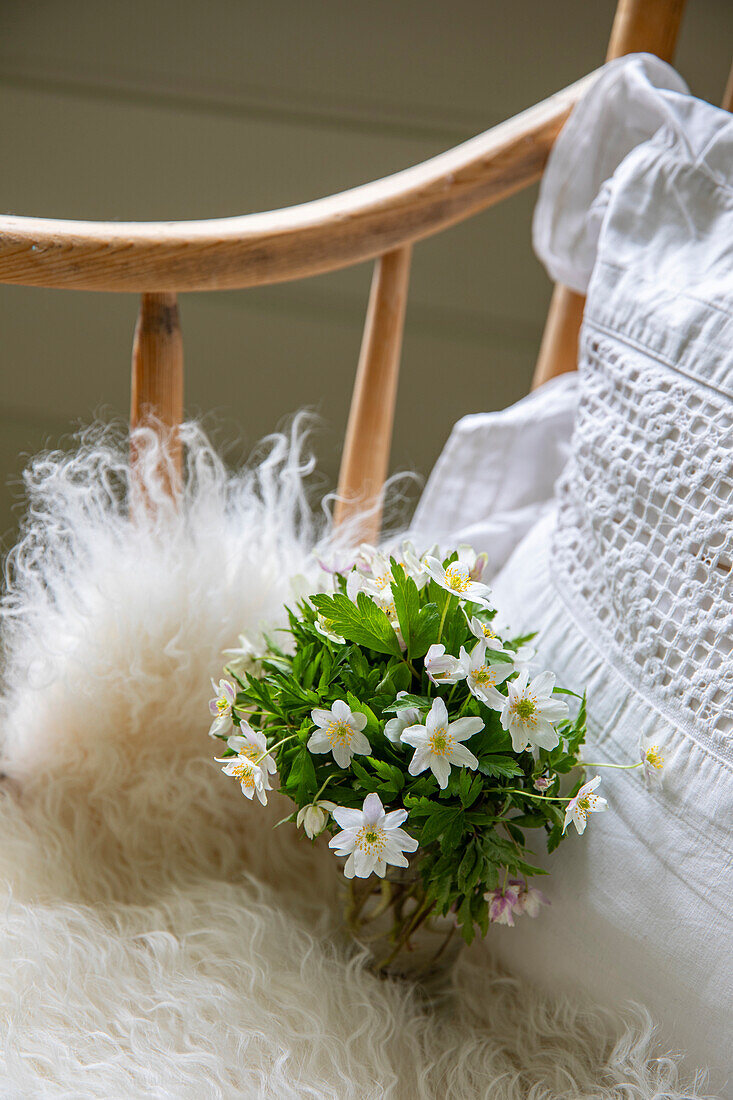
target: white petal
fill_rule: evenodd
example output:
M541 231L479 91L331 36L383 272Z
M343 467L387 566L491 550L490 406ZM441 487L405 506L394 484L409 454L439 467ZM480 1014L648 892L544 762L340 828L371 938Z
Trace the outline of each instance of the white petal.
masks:
M389 832L387 839L387 843L395 845L402 850L411 852L416 850L418 846L418 841L402 829L398 828Z
M318 726L324 727L330 724L333 720L333 716L331 712L320 708L317 708L311 711L311 717L314 723Z
M364 823L368 825L375 825L381 822L385 816L383 805L379 797L376 793L372 792L365 799L363 805L363 811Z
M366 715L360 712L353 712L348 723L357 731L361 731L366 727L368 719Z
M355 849L353 855L355 875L360 878L367 878L374 870L377 862L377 858L373 853L365 851L361 849Z
M448 783L450 772L450 765L445 758L431 754L429 765L438 782L440 788L445 789Z
M386 722L384 729L384 733L388 740L395 744L399 743L400 739L400 735L403 729L402 719L396 717Z
M529 742L527 731L523 723L519 722L513 722L507 727L512 740L512 747L514 752L517 753L524 751Z
M515 671L513 665L508 662L497 662L499 663L489 664L488 668L494 679L494 686L502 683Z
M348 856L344 868L344 874L346 878L352 879L354 876L354 855L353 853Z
M434 701L425 723L428 734L432 734L436 730L440 728L447 728L448 722L448 714L445 702L442 698L437 697Z
M215 737L224 735L233 725L231 717L232 716L226 715L215 718L210 727L209 732L210 736Z
M531 683L531 689L536 696L545 695L550 696L554 687L556 678L552 672L545 671L534 677Z
M404 823L408 816L408 811L403 809L392 811L386 814L383 824L383 828L388 831L397 829L397 827Z
M425 770L428 766L432 755L429 749L425 748L417 748L408 766L408 773L413 776L418 774Z
M542 715L552 722L557 722L567 717L569 713L569 709L568 704L559 699L554 698L544 701L540 704Z
M332 748L333 757L335 761L340 767L345 769L349 767L353 755L350 747L338 741Z
M325 753L331 750L331 743L328 737L322 729L317 729L310 737L307 743L307 749L312 753L320 754Z
M335 807L332 811L332 815L339 826L343 829L350 829L357 830L363 826L364 822L364 816L361 810L343 807Z
M399 867L409 867L409 862L405 856L397 849L391 849L388 845L384 848L383 860L391 865Z
M355 732L351 739L351 750L352 754L356 754L371 755L371 745L367 738L360 732Z
M537 721L536 725L529 735L529 739L532 744L538 747L550 750L556 747L559 743L559 736L557 732L551 724L545 720L544 716L540 716Z
M482 699L490 709L501 711L506 705L507 701L507 697L497 691L495 687L490 687L483 690Z
M464 745L458 743L451 751L449 759L451 764L459 766L465 766L475 770L478 766L478 760L474 754Z
M450 723L448 727L448 732L459 742L466 740L477 733L484 729L484 723L482 719L477 717L465 717Z
M403 730L400 737L400 741L414 747L419 748L427 744L429 736L426 727L422 725L414 725Z
M344 700L336 700L333 705L332 710L332 714L337 720L346 722L350 720L352 716L352 712L347 704Z

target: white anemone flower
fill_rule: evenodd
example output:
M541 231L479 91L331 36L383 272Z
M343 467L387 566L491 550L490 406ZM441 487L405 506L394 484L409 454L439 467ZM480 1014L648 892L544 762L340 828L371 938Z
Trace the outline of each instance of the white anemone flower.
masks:
M343 644L346 639L337 633L330 620L323 615L319 613L316 618L314 624L316 631L326 638L336 643Z
M314 839L322 833L327 823L329 814L336 808L335 803L325 800L318 800L300 809L297 815L296 822L297 828L302 826L309 839Z
M475 550L471 545L465 544L458 545L458 561L468 566L469 570L469 575L472 580L480 581L488 562L488 554L484 552L477 554Z
M233 684L225 679L221 679L217 687L212 678L211 682L214 696L209 702L209 710L214 719L209 730L209 735L213 737L221 737L227 734L233 725L232 710L236 697L236 690Z
M270 788L268 783L266 787L266 775L261 766L254 763L246 756L239 755L231 758L215 758L220 762L224 763L222 770L225 774L235 777L240 783L242 792L250 801L256 792L259 801L264 805L268 804L266 790Z
M465 563L458 561L452 562L445 569L438 559L432 556L426 558L425 563L426 570L432 579L451 594L458 596L461 600L473 602L486 607L490 607L490 589L484 584L471 579L469 566Z
M260 731L253 728L246 721L242 721L238 733L231 736L227 739L227 745L240 756L248 758L260 768L263 773L263 782L265 790L271 790L269 775L276 773L277 767L272 755L267 753L267 747L265 735Z
M662 778L662 771L664 764L664 757L660 755L659 745L652 742L652 738L643 735L640 740L639 749L640 757L643 768L644 778L648 788L661 784Z
M518 671L529 671L532 662L536 656L537 650L528 643L519 647L512 655L514 667Z
M474 769L478 768L478 760L462 742L484 729L483 719L476 717L464 717L449 723L447 708L443 699L436 698L423 724L416 724L404 730L400 740L416 749L408 768L409 775L416 775L428 768L433 772L441 789L446 789L452 765Z
M582 786L574 798L570 800L566 808L563 833L567 830L569 823L573 821L579 834L584 832L587 820L587 814L591 812L603 812L607 806L607 801L603 798L592 793L597 788L601 781L601 776L596 776L595 778Z
M399 867L408 867L408 861L404 852L415 852L419 843L400 827L408 817L407 811L403 809L386 813L377 793L371 793L365 798L362 810L337 807L331 813L342 830L330 840L329 845L337 855L347 857L343 872L347 878L368 878L373 872L383 878L388 864Z
M471 633L481 642L485 642L487 648L495 650L503 650L503 644L502 640L489 624L485 624L475 616L469 618L467 617Z
M513 664L507 661L499 661L492 664L486 660L486 644L479 642L469 655L463 646L459 654L459 659L464 669L468 687L471 693L485 703L488 690L504 682L514 671Z
M517 891L517 900L514 905L514 915L520 916L525 914L532 918L536 918L539 914L541 905L551 905L550 901L542 891L535 887L531 887L522 880L510 879L508 884Z
M384 730L385 735L392 743L396 744L400 742L401 733L408 727L419 723L421 718L421 712L416 707L406 707L398 711L397 716L387 721ZM404 691L397 693L397 699L399 699L408 693Z
M501 712L500 717L502 727L510 733L514 752L521 752L528 746L552 749L559 744L559 736L553 724L567 717L569 710L568 705L553 695L555 676L549 672L544 672L529 681L529 674L526 669L518 674L517 680L507 683L507 697L490 687L486 691L484 700L488 706Z
M444 644L432 644L424 657L424 667L429 679L436 686L443 684L453 684L466 677L466 669L462 661L446 653Z
M354 754L371 754L371 746L363 731L367 723L366 715L359 713L353 713L345 701L338 699L330 710L316 708L310 714L317 728L312 734L307 744L308 751L318 754L332 752L335 762L342 768L347 768Z
M223 655L226 659L226 665L233 675L241 677L248 672L256 675L260 667L256 650L249 639L243 633L238 636L238 646L223 650Z
M437 557L440 549L436 543L424 554L419 556L412 541L406 540L402 543L401 554L407 575L411 577L419 590L423 589L429 581L429 576L425 564L427 557Z

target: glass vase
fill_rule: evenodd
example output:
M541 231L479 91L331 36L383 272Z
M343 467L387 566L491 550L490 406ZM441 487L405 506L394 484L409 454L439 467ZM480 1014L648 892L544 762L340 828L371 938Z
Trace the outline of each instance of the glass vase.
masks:
M345 925L353 940L369 951L371 971L383 978L395 978L417 983L423 993L435 998L446 992L450 984L451 971L463 941L451 914L445 917L435 913L433 905L426 900L418 865L412 861L407 868L387 867L384 879L372 875L366 879L346 880Z

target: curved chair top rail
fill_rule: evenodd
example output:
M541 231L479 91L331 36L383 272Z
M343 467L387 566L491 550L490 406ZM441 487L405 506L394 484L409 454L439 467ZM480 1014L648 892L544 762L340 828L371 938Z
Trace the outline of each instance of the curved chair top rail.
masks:
M346 191L289 208L222 219L196 221L131 223L58 220L0 215L0 282L42 287L120 292L171 292L245 288L321 274L371 259L399 246L423 239L467 218L539 179L551 148L570 111L597 75L593 73L509 120L421 164Z

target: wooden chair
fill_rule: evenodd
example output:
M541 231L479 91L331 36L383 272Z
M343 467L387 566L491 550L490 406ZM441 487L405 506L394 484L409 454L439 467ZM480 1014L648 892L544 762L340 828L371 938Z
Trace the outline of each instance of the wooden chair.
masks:
M0 282L58 288L142 293L133 349L131 428L150 419L164 431L176 471L181 471L181 454L176 430L183 416L183 351L176 296L178 292L243 288L312 276L376 258L341 466L335 520L340 523L365 505L372 507L361 534L373 542L380 527L378 501L387 474L411 256L412 244L470 217L539 179L553 143L576 101L595 78L592 74L508 121L451 150L407 170L330 197L286 209L219 220L173 223L93 223L6 216L0 218ZM671 61L686 0L618 0L607 59L640 50ZM554 291L532 386L576 367L578 336L585 299L559 284ZM733 109L733 70L723 105Z

